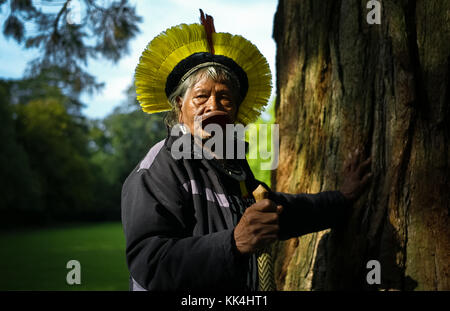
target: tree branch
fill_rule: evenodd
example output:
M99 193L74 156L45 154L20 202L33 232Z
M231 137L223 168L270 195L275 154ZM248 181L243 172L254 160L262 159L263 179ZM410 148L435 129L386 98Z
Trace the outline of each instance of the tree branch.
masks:
M59 35L58 28L59 21L62 15L67 9L67 7L69 3L71 0L67 0L64 4L60 11L58 13L53 25L53 31L52 38Z

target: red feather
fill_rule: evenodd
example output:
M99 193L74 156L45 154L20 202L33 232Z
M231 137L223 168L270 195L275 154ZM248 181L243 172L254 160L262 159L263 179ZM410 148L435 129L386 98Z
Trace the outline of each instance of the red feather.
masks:
M210 51L210 53L214 55L216 53L215 52L212 39L212 34L215 33L215 30L213 17L207 14L203 14L205 13L200 8L200 20L202 25L204 26L206 34L206 37Z

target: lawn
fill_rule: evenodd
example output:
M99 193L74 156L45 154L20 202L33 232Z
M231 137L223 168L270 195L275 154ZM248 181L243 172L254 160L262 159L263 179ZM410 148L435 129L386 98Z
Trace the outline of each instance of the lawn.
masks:
M122 228L120 223L103 223L101 224L88 224L72 225L61 228L26 230L28 231L0 233L0 290L128 290L128 273L125 258L125 242ZM66 268L67 262L73 259L78 260L81 266L81 285L68 285L66 281L66 275L71 270Z

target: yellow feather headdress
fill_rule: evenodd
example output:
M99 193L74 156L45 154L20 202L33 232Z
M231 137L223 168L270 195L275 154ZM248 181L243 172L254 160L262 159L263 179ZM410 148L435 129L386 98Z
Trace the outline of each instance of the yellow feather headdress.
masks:
M201 24L182 24L168 29L157 36L148 44L141 57L135 72L135 81L137 98L144 112L153 113L167 111L172 109L167 97L165 90L167 79L177 64L193 54L201 52L210 52L205 29ZM271 74L269 66L265 58L251 42L241 36L227 33L218 33L212 32L212 42L215 55L221 55L232 59L246 73L248 81L248 91L239 108L236 122L246 125L255 121L267 103L271 93Z

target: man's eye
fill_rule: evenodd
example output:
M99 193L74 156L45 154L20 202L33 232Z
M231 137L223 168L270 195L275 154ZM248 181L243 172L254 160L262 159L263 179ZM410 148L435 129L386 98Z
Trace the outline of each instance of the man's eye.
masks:
M221 96L221 99L220 97L221 102L226 103L231 103L232 101L231 97L226 95L225 96Z

